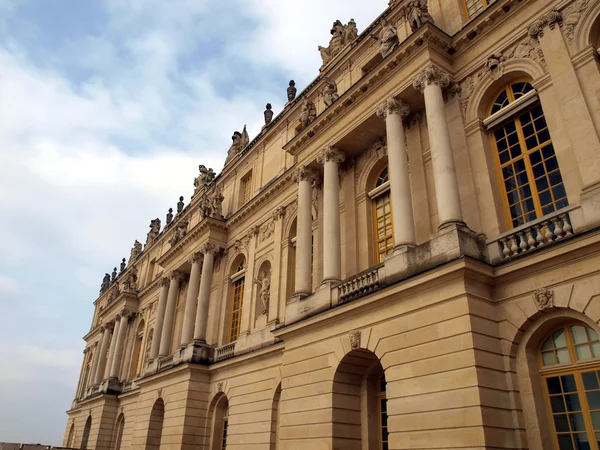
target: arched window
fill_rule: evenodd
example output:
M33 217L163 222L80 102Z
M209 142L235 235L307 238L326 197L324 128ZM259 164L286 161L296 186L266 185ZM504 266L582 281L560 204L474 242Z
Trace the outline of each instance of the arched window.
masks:
M91 414L87 419L84 427L80 448L81 450L85 450L87 449L90 432L91 428L92 420Z
M543 111L536 93L529 82L519 81L506 86L497 96L490 109L490 116L483 122L489 127L495 150L500 185L503 192L503 203L506 211L507 223L510 228L517 227L568 205L567 197L555 152Z
M162 435L164 422L165 406L162 398L158 398L155 402L151 411L149 422L145 450L159 450L161 446Z
M232 283L231 306L228 340L230 342L236 341L239 337L242 313L244 287L245 283L245 260L242 256L235 266L234 273L231 278Z
M387 384L384 373L382 373L379 382L379 386L378 399L379 403L378 407L379 425L380 430L381 450L388 450L388 438L387 409L386 386Z
M564 326L550 334L543 342L539 350L540 373L542 377L550 422L553 432L556 448L561 450L572 449L589 449L598 450L600 443L600 340L595 330L578 323Z
M123 434L124 429L125 421L124 415L121 413L118 418L116 424L114 434L114 439L112 448L115 450L120 450Z
M74 423L72 423L70 427L69 432L66 443L66 447L69 448L74 448Z
M393 226L389 185L389 178L387 164L380 172L375 181L373 188L368 194L372 201L374 230L375 236L374 242L376 263L381 263L385 259L386 255L392 251L394 246Z
M275 392L272 405L271 423L270 444L270 450L276 450L279 446L279 430L281 407L281 385L280 383Z
M212 434L212 439L211 450L226 450L228 431L229 407L228 399L225 395L221 395L213 404L214 410L212 414L213 419Z

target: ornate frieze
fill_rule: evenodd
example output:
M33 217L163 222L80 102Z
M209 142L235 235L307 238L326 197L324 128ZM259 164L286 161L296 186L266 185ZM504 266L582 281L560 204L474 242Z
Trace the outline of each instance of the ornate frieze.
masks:
M260 242L264 242L272 237L274 233L275 229L275 219L271 219L266 223L261 226L260 231Z
M391 114L397 114L403 117L407 117L410 113L410 107L407 103L400 99L394 97L390 97L379 105L376 110L377 116L384 119L384 120L388 118L386 117Z
M272 220L275 221L276 221L285 216L286 212L286 208L285 206L281 206L277 208L276 208L271 215Z

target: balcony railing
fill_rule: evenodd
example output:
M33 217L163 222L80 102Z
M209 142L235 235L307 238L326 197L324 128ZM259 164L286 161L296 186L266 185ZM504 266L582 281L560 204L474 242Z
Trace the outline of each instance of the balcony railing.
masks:
M379 288L380 283L379 274L379 266L374 267L365 272L360 273L348 279L338 286L340 297L340 301L344 301L353 298L367 294Z
M235 346L235 342L233 342L222 346L215 349L215 362L217 362L230 358L234 356Z
M487 242L490 255L491 262L506 261L544 247L569 237L573 236L573 229L569 213L570 209L563 209L534 221L518 227Z
M158 371L169 368L173 366L173 355L172 355L161 358L158 363Z

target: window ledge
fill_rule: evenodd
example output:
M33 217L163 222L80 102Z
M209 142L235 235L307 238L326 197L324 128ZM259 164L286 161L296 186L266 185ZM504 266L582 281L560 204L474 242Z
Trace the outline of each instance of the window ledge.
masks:
M483 124L488 130L492 128L508 118L508 117L529 106L538 100L538 95L536 90L532 90L500 110L483 120Z

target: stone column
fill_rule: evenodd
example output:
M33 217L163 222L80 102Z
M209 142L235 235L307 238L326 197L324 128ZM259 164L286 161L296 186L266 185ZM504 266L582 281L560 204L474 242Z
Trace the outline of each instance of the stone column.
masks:
M121 361L123 354L124 341L125 339L127 329L128 317L129 317L127 313L122 313L119 325L118 333L116 333L114 341L116 341L114 353L110 368L109 378L114 379L118 379L121 365Z
M110 335L110 325L108 324L102 328L102 338L100 347L97 355L98 361L96 365L96 369L93 380L93 385L98 385L102 380L103 375L106 363L106 355L108 350Z
M89 375L88 380L84 388L84 394L86 389L93 384L95 375L99 361L99 354L100 346L102 341L102 337L100 340L95 342L93 346L92 362Z
M270 290L271 296L269 303L268 322L274 322L280 317L278 309L281 304L285 305L286 301L280 302L279 298L285 298L286 294L285 289L285 283L283 292L280 295L281 285L284 282L283 273L287 273L287 264L275 264L272 268L272 274ZM283 242L283 218L287 212L285 206L280 206L271 214L271 218L274 222L273 240L277 243ZM282 261L282 245L275 245L273 251L273 261ZM285 261L289 261L286 257Z
M163 278L160 283L161 285L160 295L157 309L151 349L149 361L152 361L158 356L160 347L162 330L163 330L164 319L169 289L169 278Z
M316 179L316 175L311 169L306 166L302 166L294 173L294 178L298 183L298 200L297 223L296 254L295 295L302 297L310 295L312 291L311 269L312 261L312 207L311 198L312 186Z
M442 89L448 86L450 82L449 75L431 64L413 80L413 86L424 94L431 156L439 219L439 229L451 223L463 223L463 219L455 167L448 126L445 113L445 106Z
M166 356L170 354L171 343L176 305L179 289L179 285L182 279L182 274L175 270L169 274L170 280L170 284L168 292L168 297L165 311L163 327L162 328L159 356Z
M387 149L388 157L388 168L390 183L390 191L394 238L394 249L406 246L413 246L415 242L415 236L411 189L407 155L407 149L404 129L402 121L403 117L407 117L410 112L410 106L402 100L392 97L381 104L377 109L377 115L385 120L386 124Z
M102 380L106 379L109 376L114 355L116 340L119 328L120 318L118 315L115 320L112 336L110 342L107 360L106 361L106 366L104 371L102 375Z
M200 253L196 253L191 256L189 260L191 267L190 279L186 301L180 347L185 347L191 342L194 336L194 329L199 291L199 287L201 282L200 276L201 270L201 260L202 258Z
M85 383L85 376L86 368L89 362L87 355L89 349L87 346L83 351L83 361L81 366L80 375L79 381L76 393L76 399L81 398L85 389L84 385Z
M219 247L209 242L207 242L201 246L200 251L204 256L204 260L202 269L196 314L195 326L193 340L202 344L206 344L206 334L212 279L214 267L214 259L219 250Z
M345 157L344 153L333 147L327 147L320 152L317 157L317 161L324 165L324 205L323 234L324 249L323 256L323 283L341 281L341 248L340 225L339 190L339 164L344 161Z

